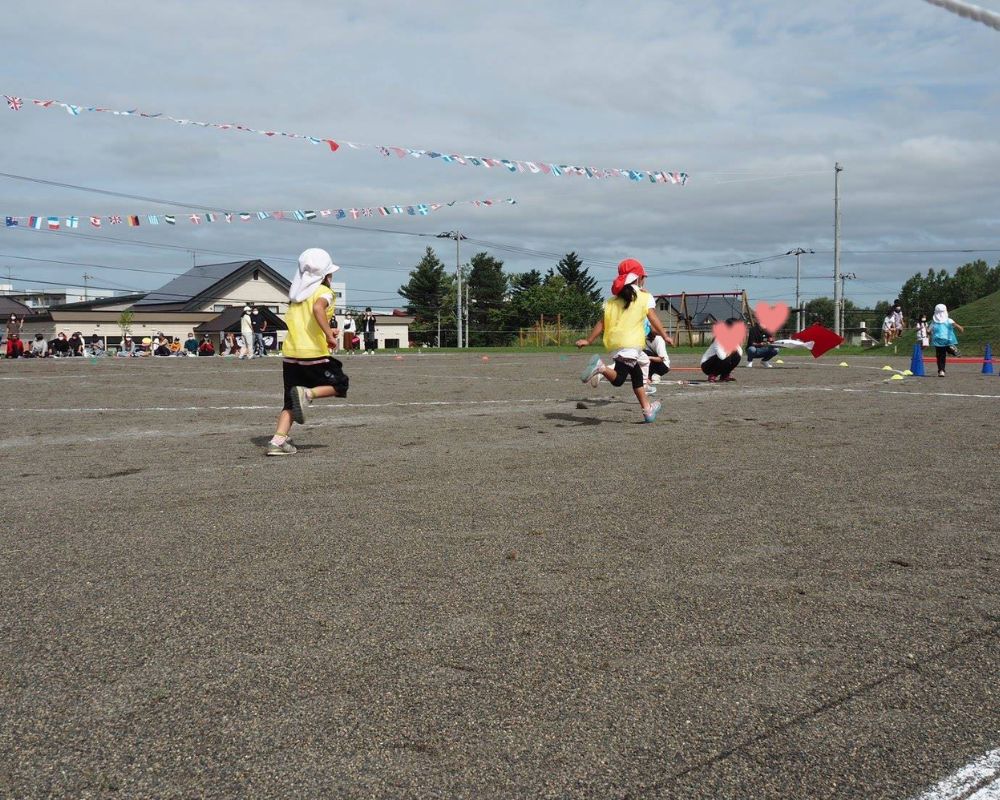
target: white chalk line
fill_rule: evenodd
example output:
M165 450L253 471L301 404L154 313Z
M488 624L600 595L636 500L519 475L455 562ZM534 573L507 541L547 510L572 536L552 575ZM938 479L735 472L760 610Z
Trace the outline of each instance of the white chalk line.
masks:
M971 762L945 778L923 793L913 798L913 800L995 800L1000 797L1000 749L996 749Z

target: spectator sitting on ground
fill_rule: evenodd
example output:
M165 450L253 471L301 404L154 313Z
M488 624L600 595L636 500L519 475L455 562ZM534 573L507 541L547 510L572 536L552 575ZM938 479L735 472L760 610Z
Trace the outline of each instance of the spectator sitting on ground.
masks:
M752 368L754 358L760 359L763 364L770 369L773 365L769 362L780 352L773 344L773 337L766 332L758 322L754 322L750 329L748 337L747 358L747 367Z
M25 354L26 357L33 358L44 358L48 356L48 346L42 333L36 334L34 341L31 344L29 349Z
M211 356L215 355L215 349L209 335L207 334L203 336L202 341L197 349L197 356Z
M68 341L71 356L83 356L85 347L83 338L80 332L74 332Z
M170 344L166 338L167 337L157 337L158 344L154 343L152 350L154 356L158 356L160 357L172 355Z
M195 356L198 354L199 344L193 332L190 332L183 345L185 353L190 356Z
M117 354L118 357L134 357L136 353L134 341L130 335L126 334L123 339L119 347Z
M146 357L152 355L152 348L153 338L144 336L136 348L136 355L139 357Z
M186 351L184 350L182 345L179 339L175 339L169 342L168 347L171 355L177 356L181 355L185 355Z
M55 339L48 344L52 353L53 357L68 357L72 355L69 341L64 333L60 332Z

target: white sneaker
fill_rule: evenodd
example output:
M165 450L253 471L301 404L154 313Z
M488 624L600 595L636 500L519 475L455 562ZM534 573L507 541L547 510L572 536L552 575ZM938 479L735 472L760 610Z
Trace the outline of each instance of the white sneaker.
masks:
M774 365L769 361L765 362L763 362L766 367L769 368L773 368Z
M592 388L597 388L603 377L601 373L597 372L590 378L589 383Z
M647 396L651 396L657 394L657 387L650 384L644 387L646 392Z
M752 368L753 366L753 361L749 359L746 365L747 368Z

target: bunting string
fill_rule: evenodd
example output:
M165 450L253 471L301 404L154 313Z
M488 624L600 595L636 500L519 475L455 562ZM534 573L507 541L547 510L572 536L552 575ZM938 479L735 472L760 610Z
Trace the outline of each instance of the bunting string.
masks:
M506 198L409 205L399 205L359 208L339 209L273 211L209 212L198 209L169 214L53 215L15 215L5 216L5 227L22 227L38 230L76 229L88 225L98 229L105 225L123 225L127 227L135 227L155 225L175 225L179 222L193 224L233 223L284 219L301 222L311 222L325 220L356 220L397 215L425 216L442 208L460 205L471 205L477 208L487 208L499 205L514 205L518 202L512 198Z
M505 169L512 173L542 174L556 177L566 175L597 179L622 178L635 182L647 181L654 183L685 185L689 176L686 172L655 170L593 167L523 160L452 154L430 150L397 146L366 144L331 138L271 130L255 129L241 124L206 122L174 117L163 113L151 113L136 109L120 110L66 103L58 100L23 99L12 95L4 95L10 111L20 111L25 106L43 109L62 109L72 116L79 116L85 112L102 113L122 117L134 117L172 122L178 124L255 134L270 138L279 137L302 140L318 146L324 145L332 152L337 152L343 146L353 150L371 149L388 158L395 156L399 158L427 158L450 164L488 168Z

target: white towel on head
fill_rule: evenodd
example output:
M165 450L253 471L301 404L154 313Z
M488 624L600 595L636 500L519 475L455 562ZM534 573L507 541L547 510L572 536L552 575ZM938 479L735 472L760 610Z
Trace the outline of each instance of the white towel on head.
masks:
M944 304L939 304L935 306L933 317L933 322L940 323L948 322L949 318L948 311Z
M326 277L340 269L333 262L328 252L319 248L312 248L305 250L298 258L298 271L292 281L289 293L290 302L300 302L307 299Z

